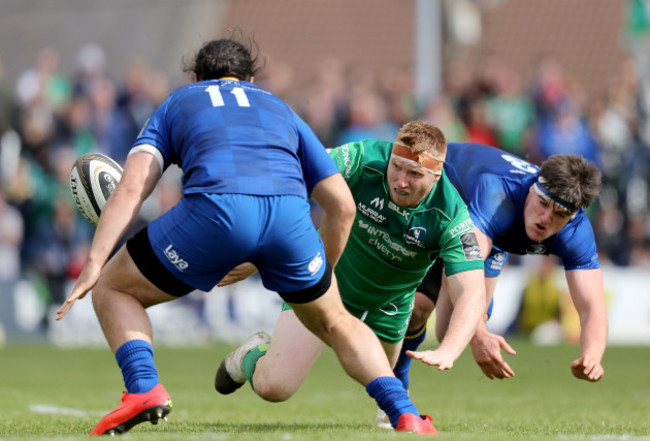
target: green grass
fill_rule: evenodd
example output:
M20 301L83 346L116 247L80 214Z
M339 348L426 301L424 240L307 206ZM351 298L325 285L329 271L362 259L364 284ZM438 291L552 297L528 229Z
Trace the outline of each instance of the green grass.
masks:
M594 384L574 379L569 372L569 362L578 356L578 348L573 346L535 347L523 341L512 341L519 354L508 359L518 376L502 381L485 379L466 350L451 371L441 372L418 363L412 371L411 396L422 413L431 414L444 440L650 440L650 350L646 347L610 347L604 361L606 372L604 379ZM161 380L173 398L174 409L167 422L154 426L148 423L137 426L123 439L134 440L335 440L402 439L408 435L373 428L375 406L362 387L346 377L331 351L326 351L299 392L288 402L276 404L263 402L246 386L232 396L221 396L213 390L213 376L219 361L232 347L223 344L203 348L156 348L156 358ZM0 348L0 440L82 440L101 417L118 403L123 387L120 373L109 349L62 349L46 346L25 345Z

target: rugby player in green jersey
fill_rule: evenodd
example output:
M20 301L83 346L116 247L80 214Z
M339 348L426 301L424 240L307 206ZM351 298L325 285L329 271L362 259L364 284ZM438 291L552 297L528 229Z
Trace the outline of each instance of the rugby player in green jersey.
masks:
M409 122L401 128L394 142L367 140L351 143L329 150L352 192L357 208L356 217L345 249L334 270L343 302L349 311L367 324L378 336L392 366L396 362L411 315L415 291L435 259L439 257L443 259L449 289L456 301L447 333L437 350L427 353L427 362L441 370L450 369L469 341L486 309L485 287L482 255L466 205L448 179L443 168L447 148L444 136L438 128L426 122ZM266 400L276 402L287 400L297 391L325 346L323 342L304 327L286 303L271 336L259 332L226 357L218 369L215 385L220 393L231 393L249 380L257 395ZM242 264L220 281L221 287L240 280L255 272L252 264ZM398 419L387 412L392 426L396 427ZM368 393L379 401L374 395L369 386Z

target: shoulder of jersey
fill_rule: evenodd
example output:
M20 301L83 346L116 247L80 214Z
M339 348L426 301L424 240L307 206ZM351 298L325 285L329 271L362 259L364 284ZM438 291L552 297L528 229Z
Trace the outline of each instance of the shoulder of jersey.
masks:
M109 157L100 153L88 153L80 156L75 162L70 173L70 187L75 204L82 215L95 226L98 222L101 213L109 197L115 189L122 176L122 167Z

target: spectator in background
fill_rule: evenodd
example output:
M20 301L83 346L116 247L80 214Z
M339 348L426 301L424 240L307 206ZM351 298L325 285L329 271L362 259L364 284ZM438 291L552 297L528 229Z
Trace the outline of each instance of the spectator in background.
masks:
M16 285L20 279L22 270L20 252L23 239L24 229L23 220L20 213L17 209L7 202L4 192L0 185L0 301L2 305L0 308L0 334L10 333L15 321L14 300L14 292Z
M527 135L535 120L534 106L531 100L523 91L521 78L518 72L507 66L503 65L495 78L495 93L487 99L487 115L496 135L497 141L495 145L508 152L521 157L526 157L528 144Z
M348 125L343 130L338 140L337 145L358 141L364 139L373 139L389 141L394 139L398 131L399 127L394 123L388 119L388 106L386 102L378 92L372 89L361 86L352 91L352 95L350 99L350 104L348 120Z
M551 57L546 56L541 59L536 71L531 80L530 89L528 93L531 97L535 106L537 121L543 123L553 114L555 109L564 101L568 98L563 70L560 64L556 60Z
M349 91L344 64L340 59L332 57L325 57L317 62L313 80L308 89L307 101L302 108L305 117L316 134L325 146L334 146L340 138L341 131L345 128L349 113Z
M15 121L17 114L17 110L18 108L13 98L11 88L4 79L4 68L2 59L0 56L0 140L2 135L15 127Z
M573 154L581 156L594 163L600 168L602 168L600 148L590 128L586 123L574 101L569 98L558 103L549 116L540 122L537 128L536 143L533 156L537 160L533 161L538 164L553 155L560 154Z
M485 98L478 98L469 103L466 125L467 135L467 142L488 145L498 145L495 133L488 119L487 110L487 103Z
M13 291L13 287L20 277L22 268L21 267L20 251L24 236L24 226L22 217L19 211L6 200L4 192L0 187L0 290L0 294L7 295Z
M35 66L27 69L21 73L17 81L15 90L19 105L26 108L41 108L46 109L56 115L61 114L67 105L71 95L71 86L69 81L60 71L60 59L58 51L51 47L46 47L40 51L37 57Z
M445 135L446 139L450 142L466 142L468 139L467 129L454 110L451 100L446 95L442 95L430 102L426 112L423 116L423 120L431 123L439 127Z
M88 228L84 228L85 224L80 222L75 208L67 196L61 195L55 199L53 217L54 218L38 226L35 233L34 258L34 269L44 277L50 298L49 304L60 305L68 295L68 283L80 268L78 263L84 261L90 242Z
M77 69L72 78L73 95L80 95L91 96L92 85L96 80L108 78L106 70L106 55L103 47L99 44L90 42L83 45L77 54Z

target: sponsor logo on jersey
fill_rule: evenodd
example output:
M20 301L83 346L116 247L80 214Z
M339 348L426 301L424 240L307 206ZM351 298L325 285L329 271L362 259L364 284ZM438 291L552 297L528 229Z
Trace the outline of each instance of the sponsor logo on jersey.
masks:
M474 232L472 231L460 235L460 239L462 247L463 252L466 260L481 260L483 259L480 247L478 241Z
M370 201L370 205L374 206L375 208L379 210L383 210L384 206L384 199L382 198L376 197Z
M368 244L387 256L390 261L403 261L404 257L411 258L415 257L417 253L408 249L400 243L393 241L389 233L366 222L359 220L358 223L359 228L366 230L371 237L368 240Z
M424 244L422 242L427 231L425 227L412 227L405 233L404 238L405 242L412 245L416 245L420 247L424 248Z
M358 209L360 213L374 221L382 224L386 222L386 217L374 209L368 206L361 202L358 202Z
M172 248L172 244L169 244L167 248L164 250L164 254L167 258L178 270L183 271L189 267L188 262L181 258L176 251Z
M471 219L467 219L467 220L455 226L451 229L450 228L449 232L452 238L454 238L459 235L466 232L471 231L473 231L473 227L474 225Z
M338 166L339 165L343 167L342 176L347 180L351 175L352 164L350 151L349 144L345 144L339 148L340 154L335 158ZM328 154L331 149L327 149Z
M526 250L526 254L537 255L541 255L548 254L546 247L542 244L531 244Z
M511 170L511 172L518 173L516 172L535 173L539 170L539 168L519 158L506 154L503 154L500 156L518 170Z
M395 212L406 220L408 220L409 215L410 213L405 209L399 206L393 202L389 200L388 207L389 209Z
M322 266L324 262L324 260L320 252L319 252L309 264L308 269L310 273L310 275L314 275L319 271Z

